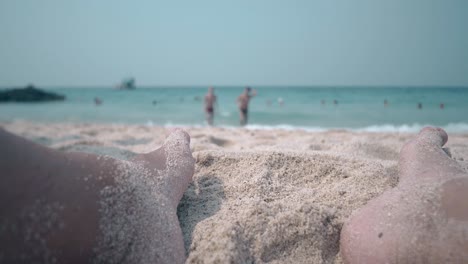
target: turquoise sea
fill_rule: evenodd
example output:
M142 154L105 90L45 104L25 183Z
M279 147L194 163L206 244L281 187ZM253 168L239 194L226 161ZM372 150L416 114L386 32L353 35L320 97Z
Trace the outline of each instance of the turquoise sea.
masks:
M468 88L439 87L260 87L253 87L258 93L251 101L249 112L249 128L268 129L272 128L316 130L339 129L374 131L418 131L423 125L434 125L443 127L450 132L468 132ZM12 103L0 104L0 122L8 122L18 120L29 120L37 122L73 122L141 124L164 126L206 126L203 108L203 99L208 87L146 87L133 90L117 90L112 88L40 87L46 90L66 95L67 100L62 102L42 103ZM218 107L215 114L215 126L238 127L239 117L236 102L237 96L243 91L243 87L238 87L215 87L215 92L218 97ZM103 102L99 107L94 104L94 97L100 98ZM278 104L282 98L284 105ZM384 107L384 100L389 104ZM420 102L423 108L417 107ZM335 99L338 104L332 104ZM440 104L444 105L442 110Z

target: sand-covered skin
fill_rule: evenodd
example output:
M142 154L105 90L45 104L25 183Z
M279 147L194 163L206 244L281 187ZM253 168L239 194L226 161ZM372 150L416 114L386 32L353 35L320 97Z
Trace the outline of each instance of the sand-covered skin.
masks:
M184 263L185 258L184 251L183 234L176 214L177 206L192 179L194 162L189 145L189 136L181 131L176 131L167 138L162 148L149 154L136 156L131 162L124 161L116 162L115 167L116 172L113 177L114 184L101 190L100 225L101 237L97 248L96 263Z
M196 163L193 181L179 204L178 211L188 255L187 263L342 263L339 254L339 242L341 227L351 213L385 191L395 186L398 181L398 153L405 142L416 134L380 133L361 133L341 131L317 132L273 130L257 130L214 128L185 128L191 136L191 146ZM0 124L7 130L51 147L66 151L85 151L128 159L139 153L145 153L160 147L169 133L167 128L132 125L76 124L43 124L24 122ZM448 152L468 173L468 134L449 134Z

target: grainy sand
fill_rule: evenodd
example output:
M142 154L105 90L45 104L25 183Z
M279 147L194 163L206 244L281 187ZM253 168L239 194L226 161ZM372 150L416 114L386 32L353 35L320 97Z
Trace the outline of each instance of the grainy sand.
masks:
M342 263L339 254L339 240L341 227L352 212L383 192L395 186L398 181L398 153L403 144L415 134L381 133L359 133L343 131L314 132L273 130L256 130L213 128L185 128L191 136L191 146L196 162L195 175L178 208L178 213L184 235L185 245L188 255L187 263ZM25 122L1 123L5 129L45 145L65 151L82 151L109 155L126 160L138 153L148 152L159 147L170 132L167 128L130 125L79 124L41 124ZM468 172L468 134L450 135L447 146L452 157Z

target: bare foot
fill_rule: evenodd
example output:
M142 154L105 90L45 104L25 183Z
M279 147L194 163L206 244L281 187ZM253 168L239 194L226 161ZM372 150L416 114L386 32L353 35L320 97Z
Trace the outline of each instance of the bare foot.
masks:
M175 208L192 178L194 167L194 161L189 146L190 138L185 132L175 131L166 140L164 146L151 153L140 155L131 161L121 161L110 158L81 153L64 153L43 147L8 133L0 129L0 170L2 174L0 184L0 262L16 263L47 262L69 263L104 262L137 263L184 263L185 253L182 235Z
M372 200L365 206L353 214L341 231L341 253L345 263L468 263L468 175L459 166L457 162L448 157L442 148L448 138L446 132L439 128L432 128L428 127L423 129L415 139L405 145L400 154L400 180L397 187Z

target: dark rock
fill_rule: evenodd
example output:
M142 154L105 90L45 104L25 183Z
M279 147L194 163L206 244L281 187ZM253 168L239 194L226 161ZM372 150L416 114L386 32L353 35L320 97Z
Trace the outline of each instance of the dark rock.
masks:
M36 102L57 101L61 101L65 100L65 96L57 94L50 92L46 92L36 88L31 85L24 88L19 88L11 89L3 91L0 91L0 102Z

